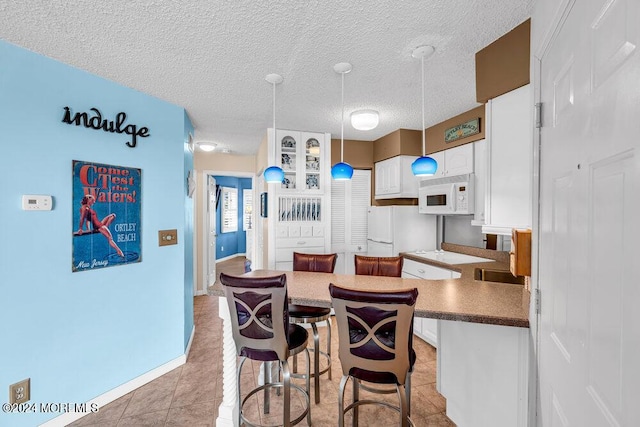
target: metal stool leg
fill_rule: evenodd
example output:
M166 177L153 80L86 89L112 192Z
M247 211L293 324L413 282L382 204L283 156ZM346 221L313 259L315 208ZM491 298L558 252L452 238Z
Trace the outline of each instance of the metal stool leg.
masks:
M346 375L342 377L339 388L338 401L339 410L338 417L338 427L344 427L344 397L346 386L347 381L348 383L349 376Z
M272 366L271 367L271 362L263 362L262 367L263 367L264 383L265 385L272 382L271 370ZM270 392L269 388L265 388L263 392L264 398L264 414L270 414Z
M354 427L358 427L359 423L358 417L359 407L359 406L355 403L359 401L359 391L360 383L358 379L354 378L352 382L353 382L353 403L356 404L353 408L352 410L353 416L352 420L353 420L352 426Z
M320 349L318 329L316 323L311 323L312 328L313 332L314 348L314 388L315 402L316 404L320 403L320 385L319 380L320 362Z
M330 316L326 319L327 325L327 351L329 368L328 371L328 379L330 380L332 379L331 364L331 320Z

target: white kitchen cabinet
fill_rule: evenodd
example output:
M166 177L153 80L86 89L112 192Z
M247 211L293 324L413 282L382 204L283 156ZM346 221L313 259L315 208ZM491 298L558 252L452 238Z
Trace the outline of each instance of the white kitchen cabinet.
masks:
M268 269L293 270L293 252L310 253L329 253L331 240L330 177L330 134L276 129L275 136L272 128L268 130L268 164L275 164L283 168L286 176L282 184L269 184L267 201L268 213L267 217L268 227Z
M400 155L375 163L375 199L406 198L418 198L418 191L419 179L414 176L411 169L411 165L418 156L410 156Z
M485 135L487 143L486 150L487 162L485 222L482 228L483 233L510 235L512 228L530 228L532 224L532 135L533 131L532 120L533 105L530 85L527 85L488 101L486 105L486 124Z
M525 328L457 321L440 320L439 325L439 346L437 354L437 388L446 400L446 416L458 426L481 426L504 427L527 426L529 411L529 350L530 330Z
M474 173L474 143L469 143L434 153L428 155L438 162L438 166L436 172L433 176L424 177L421 179L432 179L458 175Z
M276 134L276 158L285 173L285 177L280 187L284 191L326 192L324 176L328 157L324 154L328 144L324 134L277 129Z
M474 157L475 195L475 204L474 217L471 224L475 226L481 226L485 224L486 185L487 175L486 140L485 139L474 142Z
M459 277L460 273L448 269L439 267L405 258L403 262L403 272L415 277L424 279L437 280L455 278ZM457 273L457 277L452 276Z
M462 275L459 272L415 261L405 258L403 262L402 278L408 278L438 280L445 279L458 278ZM438 333L439 323L438 319L426 318L422 318L414 317L414 334L436 348L438 347Z

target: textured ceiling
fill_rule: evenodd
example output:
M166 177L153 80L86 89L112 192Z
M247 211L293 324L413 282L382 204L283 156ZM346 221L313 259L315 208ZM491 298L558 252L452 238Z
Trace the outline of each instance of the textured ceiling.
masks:
M238 154L254 154L272 121L272 86L263 79L270 73L282 74L284 82L276 88L276 127L329 133L340 138L340 76L332 70L337 62L351 62L354 70L345 76L345 121L353 111L364 107L380 111L380 125L372 131L358 131L345 122L344 139L374 140L399 128L421 129L420 60L411 57L412 49L423 44L435 45L436 52L425 64L426 127L476 107L474 54L529 17L534 0L424 0L420 1L330 0L309 1L281 0L188 1L170 0L111 0L100 3L80 0L49 0L32 1L0 0L0 38L15 44L185 108L196 128L195 141L212 141Z

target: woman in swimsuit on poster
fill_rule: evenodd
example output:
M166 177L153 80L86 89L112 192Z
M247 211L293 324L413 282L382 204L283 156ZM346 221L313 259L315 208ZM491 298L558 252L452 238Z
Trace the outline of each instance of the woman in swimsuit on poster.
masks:
M122 250L118 246L113 239L112 235L108 227L111 222L115 219L116 215L112 213L108 215L101 221L99 220L96 212L92 208L92 206L96 201L94 196L90 194L86 194L81 201L80 216L80 223L77 235L82 235L85 222L87 223L87 229L91 223L93 229L98 231L107 238L110 246L114 248L119 256L124 257Z

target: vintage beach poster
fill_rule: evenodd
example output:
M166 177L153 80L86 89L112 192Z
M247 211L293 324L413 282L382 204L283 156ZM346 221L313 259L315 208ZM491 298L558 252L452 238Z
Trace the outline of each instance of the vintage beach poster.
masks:
M141 169L73 160L73 179L72 262L72 271L77 272L127 264L141 261Z

